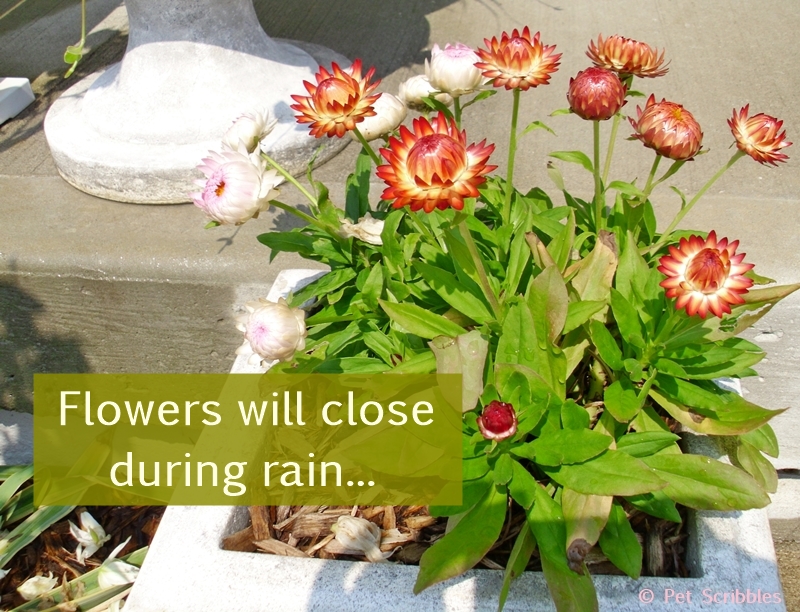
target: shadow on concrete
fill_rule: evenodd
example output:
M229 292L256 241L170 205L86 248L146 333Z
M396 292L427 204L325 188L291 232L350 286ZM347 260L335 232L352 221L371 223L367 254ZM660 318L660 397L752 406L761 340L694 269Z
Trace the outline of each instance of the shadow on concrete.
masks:
M426 16L455 2L455 0L405 0L400 3L389 4L372 0L331 0L323 2L316 0L295 0L289 4L281 0L254 0L254 6L262 27L271 37L307 41L328 47L352 59L363 58L367 66L374 65L380 78L401 67L413 64L421 64L429 54L423 50L429 45L430 29Z
M89 366L84 356L80 342L71 336L46 335L37 329L36 320L37 314L43 311L43 305L19 286L13 277L3 275L0 279L0 408L21 412L33 413L33 375L41 373L89 373Z

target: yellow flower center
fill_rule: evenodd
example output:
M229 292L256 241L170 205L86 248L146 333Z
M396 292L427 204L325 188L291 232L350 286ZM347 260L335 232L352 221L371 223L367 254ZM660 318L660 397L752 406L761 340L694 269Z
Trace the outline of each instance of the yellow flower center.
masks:
M216 196L221 197L225 190L225 185L226 187L225 181L220 181L216 188L214 192Z
M687 265L685 276L687 282L691 285L693 290L708 294L715 293L723 286L730 273L730 263L727 251L721 251L711 248L704 248L695 255Z

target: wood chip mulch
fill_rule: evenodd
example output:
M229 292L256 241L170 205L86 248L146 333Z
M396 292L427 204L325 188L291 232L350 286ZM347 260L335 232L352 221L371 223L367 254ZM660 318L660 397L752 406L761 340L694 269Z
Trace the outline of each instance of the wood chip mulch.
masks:
M329 559L366 560L360 551L346 549L336 539L330 528L341 515L351 515L369 520L381 529L382 536L380 550L387 553L394 551L388 561L416 566L425 550L445 534L447 519L430 517L426 506L250 506L250 525L223 539L223 548L230 551L253 552L299 557ZM632 508L627 508L632 526L643 548L643 575L685 577L689 575L684 559L686 534L686 510L680 509L684 522L678 524L648 516ZM504 569L518 533L526 518L522 509L512 504L500 539L478 565L492 569ZM596 545L587 555L585 561L591 574L623 574L603 554ZM542 571L538 558L535 553L526 569L530 571Z
M0 582L0 609L11 609L26 602L15 589L29 578L36 575L46 575L50 572L61 581L63 575L70 581L99 566L115 547L130 536L130 540L118 556L121 557L150 544L164 512L164 507L110 507L78 508L65 518L44 531L36 540L15 555L6 567L8 574ZM75 558L76 541L70 533L68 520L80 526L78 514L86 509L111 537L92 557L86 560L86 565L80 565Z

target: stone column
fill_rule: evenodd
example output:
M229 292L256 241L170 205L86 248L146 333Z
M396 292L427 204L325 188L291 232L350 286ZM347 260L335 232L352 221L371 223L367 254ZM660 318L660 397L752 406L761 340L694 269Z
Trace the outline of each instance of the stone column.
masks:
M312 80L319 65L349 65L349 60L322 46L270 39L259 24L251 0L125 0L131 29L124 60L75 84L53 104L46 118L44 129L57 168L66 181L85 192L108 199L145 204L164 204L190 201L186 194L197 189L192 181L202 176L195 167L208 150L219 150L222 135L238 115L249 110L267 108L279 122L267 140L268 152L292 172L301 173L320 144L325 147L317 158L320 162L336 154L350 139L310 138L307 127L296 124L289 94L306 94L301 81Z

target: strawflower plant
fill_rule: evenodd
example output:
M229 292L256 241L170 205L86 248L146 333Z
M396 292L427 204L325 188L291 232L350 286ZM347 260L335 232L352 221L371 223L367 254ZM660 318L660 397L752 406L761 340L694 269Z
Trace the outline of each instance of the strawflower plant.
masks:
M739 335L800 285L779 286L755 273L736 240L703 230L677 230L678 224L720 176L743 156L771 166L787 161L785 133L778 119L742 108L728 121L736 148L730 160L691 198L681 195L681 209L665 230L656 226L654 195L705 146L728 146L731 142L705 143L700 125L682 104L649 96L643 104L630 103L634 78L657 78L667 72L663 51L617 35L590 42L587 54L594 64L570 79L562 121L586 121L591 151L553 151L550 158L584 167L594 196L586 201L568 192L556 162L549 169L564 205L539 187L522 192L512 184L518 140L535 128L551 129L538 119L520 126L520 99L551 83L561 55L527 27L484 40L486 48L474 50L458 42L435 47L425 72L402 86L398 99L423 113L404 125L394 102L377 106L371 69L362 78L360 60L349 69L322 69L293 107L315 137L341 137L350 132L363 146L340 208L309 170L307 187L262 153L251 173L224 172L232 197L196 198L215 224L248 217L272 204L303 219L303 228L259 235L272 256L291 251L329 266L331 271L277 305L253 304L241 324L247 353L282 372L365 373L463 373L463 505L429 508L432 515L449 517L450 529L421 556L416 592L474 567L503 538L516 534L500 597L501 608L511 584L536 552L558 610L597 610L597 599L584 559L594 545L627 576L640 577L643 551L629 520L633 512L680 523L679 507L723 511L764 507L777 486L776 472L765 455L778 456L777 439L768 422L782 410L767 410L715 385L714 379L750 377L765 352ZM495 173L494 145L464 132L461 113L499 91L513 95L509 153L504 176ZM632 129L629 140L652 164L647 180L610 180L611 159L626 114ZM679 434L691 432L723 439L730 464L684 451ZM308 200L309 215L276 200L262 162L294 184ZM218 195L220 158L213 155L202 168L209 178L203 193ZM381 194L369 190L373 175L386 183ZM610 124L604 159L600 125ZM370 143L358 128L370 119ZM396 109L381 119L379 108Z

